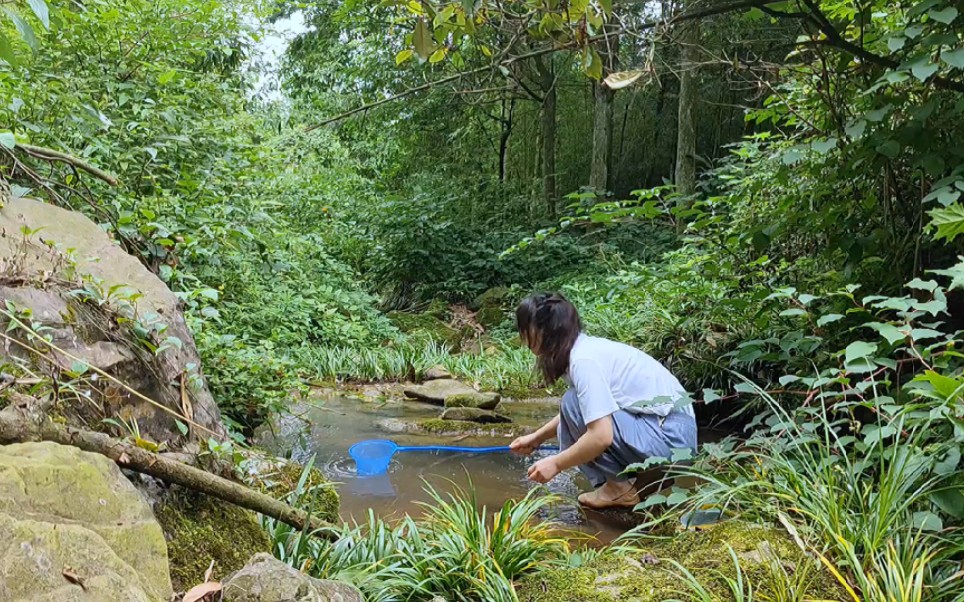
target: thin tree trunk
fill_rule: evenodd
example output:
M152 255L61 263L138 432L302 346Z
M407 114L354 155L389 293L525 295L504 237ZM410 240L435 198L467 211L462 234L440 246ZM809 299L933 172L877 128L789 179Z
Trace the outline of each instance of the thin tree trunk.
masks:
M499 150L499 181L503 183L506 181L506 174L508 145L513 125L514 99L507 100L503 98L502 102L500 122L501 126Z
M699 33L699 20L685 24L682 37L680 88L678 100L678 131L675 176L676 189L683 195L688 196L694 194L696 190L696 108L698 93L698 80L697 76ZM683 228L684 223L681 219L678 223ZM684 203L688 204L688 200L684 199Z
M613 135L613 112L615 92L602 82L597 82L593 84L594 98L593 143L590 177L590 187L600 194L607 192L611 189L611 171ZM618 36L612 36L608 40L608 45L598 48L604 65L604 75L617 70L618 60Z
M548 215L551 219L555 219L557 212L556 149L557 131L557 91L554 70L551 63L547 66L541 57L534 63L540 76L540 85L544 95L541 114L542 170L545 203Z

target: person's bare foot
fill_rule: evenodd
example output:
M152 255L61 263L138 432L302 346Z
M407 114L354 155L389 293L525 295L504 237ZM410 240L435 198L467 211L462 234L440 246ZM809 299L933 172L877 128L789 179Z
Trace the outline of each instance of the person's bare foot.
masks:
M639 503L640 499L631 481L608 481L593 492L584 493L578 496L579 503L589 508L599 510L610 508L633 508Z

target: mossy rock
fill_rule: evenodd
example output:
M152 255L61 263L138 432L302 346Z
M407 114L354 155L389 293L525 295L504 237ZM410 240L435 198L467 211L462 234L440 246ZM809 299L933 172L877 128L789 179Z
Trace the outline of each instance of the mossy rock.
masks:
M407 334L416 335L421 334L456 347L461 343L463 336L461 331L450 326L440 318L426 313L414 313L398 311L393 311L386 314L390 321L401 331Z
M507 310L515 306L518 301L517 296L512 289L505 287L495 287L485 291L475 299L475 306L481 309L488 308L495 308Z
M312 516L331 523L339 523L340 500L334 484L330 483L319 469L311 467L303 487L303 495L300 502L305 510L310 512ZM304 470L302 464L280 461L265 461L259 464L258 473L254 476L255 486L261 491L279 499L283 499L296 490Z
M491 392L485 392L467 391L465 392L455 393L444 397L443 403L446 408L473 408L485 410L494 410L499 405L501 398L499 394Z
M204 574L214 560L214 578L219 579L242 568L254 554L271 551L271 543L267 533L260 525L254 513L210 497L192 492L178 491L155 508L155 515L167 538L167 543L172 585L176 591L184 591L204 581Z
M449 407L444 410L439 418L445 421L464 421L473 422L481 424L498 424L511 423L512 421L510 417L488 410L471 407Z
M685 531L671 538L640 543L639 552L625 556L604 555L585 566L544 571L524 579L518 587L521 602L568 602L576 600L592 602L657 602L685 597L686 587L683 579L669 560L676 561L688 570L719 600L728 600L732 597L720 576L735 577L734 564L727 548L728 543L738 558L746 580L752 584L754 591L761 599L775 599L774 593L787 579L781 575L796 573L809 564L809 581L803 584L807 599L844 600L846 595L831 575L825 572L813 559L806 556L784 532L765 526L737 521L728 521L711 527Z
M482 424L462 421L437 419L427 419L417 423L417 431L447 436L465 435L476 436L496 436L515 437L524 434L527 430L525 426L511 423Z
M500 307L483 307L476 312L475 320L487 330L500 325L508 319L508 311Z

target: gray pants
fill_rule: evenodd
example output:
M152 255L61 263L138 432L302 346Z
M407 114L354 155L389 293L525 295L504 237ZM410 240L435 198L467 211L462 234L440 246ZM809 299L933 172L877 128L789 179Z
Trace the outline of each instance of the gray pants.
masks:
M629 476L619 476L629 465L642 462L651 457L671 458L674 449L690 449L695 455L697 446L697 429L695 417L676 409L664 418L653 414L632 413L625 410L621 410L611 415L613 426L613 442L601 456L586 464L579 466L580 471L587 477L594 487L599 487L608 480L627 480ZM557 433L560 447L563 451L573 445L587 430L575 392L570 390L562 398L560 410L560 421Z

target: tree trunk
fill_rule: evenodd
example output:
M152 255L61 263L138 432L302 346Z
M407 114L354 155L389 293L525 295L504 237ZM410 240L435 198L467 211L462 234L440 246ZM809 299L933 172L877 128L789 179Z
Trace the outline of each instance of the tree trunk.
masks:
M590 185L598 194L604 194L611 189L611 172L610 167L612 159L614 91L600 81L593 84L594 98L593 140ZM618 52L618 36L613 36L608 39L608 44L599 48L604 67L604 75L617 70Z
M535 62L540 78L540 85L544 95L541 114L542 171L546 209L550 219L555 219L557 211L556 149L557 131L557 91L554 70L551 63L547 66L541 57Z
M503 183L506 181L506 173L508 144L513 125L514 99L508 100L508 102L504 97L502 101L500 123L501 125L499 151L499 181Z
M678 102L678 131L675 176L675 183L678 191L686 197L696 192L696 108L698 93L698 80L697 75L699 34L699 21L695 20L685 25L680 40L681 44L680 87ZM680 219L678 223L681 229L685 223ZM690 199L684 199L683 204L688 205Z

